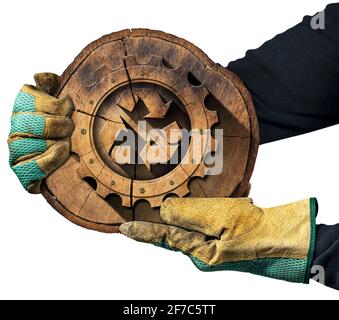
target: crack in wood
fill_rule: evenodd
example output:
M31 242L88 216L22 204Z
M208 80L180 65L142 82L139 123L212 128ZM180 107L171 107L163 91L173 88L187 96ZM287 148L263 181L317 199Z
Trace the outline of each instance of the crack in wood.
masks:
M241 124L245 123L244 117L250 115L249 122L249 133L241 131L238 127L227 122L228 133L221 135L225 138L226 144L226 162L224 165L232 169L219 177L209 178L207 182L199 177L195 178L193 188L198 195L203 196L225 193L226 196L234 195L235 192L241 193L241 189L247 185L253 168L256 153L257 143L257 128L254 115L254 109L248 93L240 81L228 71L215 63L211 60L199 49L192 44L183 39L157 31L138 29L131 29L103 37L87 46L64 73L60 83L59 93L65 88L74 93L79 84L86 82L85 75L79 75L79 68L92 53L91 59L93 58L98 69L103 70L113 77L110 70L117 70L117 78L119 82L123 78L123 84L131 91L134 103L136 104L136 96L133 94L136 87L135 81L130 77L134 77L133 61L129 62L128 55L136 55L140 52L140 57L149 57L153 55L164 59L168 59L169 63L177 66L177 76L173 76L173 81L170 86L178 85L188 69L196 68L200 73L202 80L208 79L208 87L215 93L217 98L220 98L221 103L225 108L225 101L234 101L228 99L229 95L241 95L242 99L236 100L240 103L235 107L243 109L243 114L236 113L236 119ZM99 156L103 158L105 165L102 168L94 167L94 172L100 172L94 175L96 179L105 177L104 170L109 166L105 164L110 159L102 156L99 152L105 151L105 147L111 144L110 142L103 143L110 140L114 136L115 128L119 129L121 122L116 120L120 118L109 117L109 108L108 113L98 114L90 114L82 110L74 110L77 112L84 114L85 116L77 116L80 120L82 117L88 131L88 123L92 127L94 119L101 119L96 122L98 130L102 125L107 126L107 136L105 131L101 131L105 135L106 139L96 141L95 145L86 143L82 143L77 144L77 140L74 141L80 151L86 151L83 155L79 156L84 165L89 166L85 161L85 155L89 159L88 154L98 151ZM93 221L79 217L80 221L73 218L74 214L69 210L72 206L68 207L67 204L72 204L72 199L67 196L57 199L58 203L52 201L50 197L54 195L50 192L46 196L54 207L71 220L81 225L101 231L105 231L118 232L116 227L121 223L100 223L100 212L98 212L98 219L93 216ZM134 172L129 186L130 191L129 198L133 219L139 219L148 221L154 217L153 213L144 207L141 211L148 212L144 214L136 210L132 200L138 198L133 195L140 187L139 180L137 186L135 177L143 173L135 166L129 168ZM73 179L67 176L67 169L63 174L50 181L52 188L49 188L48 181L46 187L50 190L57 190L68 184ZM105 51L98 50L98 54L94 51L107 44L107 48L114 48L118 47L118 54L113 57L114 61L109 61L110 57L105 56ZM194 167L188 166L183 168L179 162L181 172L180 179L188 178L184 183L189 183L189 177L188 172L192 171ZM83 203L79 203L80 211L87 210L86 204L93 195L93 190L88 190L89 193ZM98 82L94 87L90 88L91 92L98 90L106 86L98 86L103 80L103 76L98 75ZM156 195L159 190L148 190L146 186L147 195L152 199L152 194ZM89 134L94 134L89 132L82 137L78 131L76 139L89 139ZM77 90L79 94L78 100L86 99L83 90ZM221 81L220 85L223 87L223 81L227 90L219 91L217 81ZM124 199L126 204L128 200L128 188L123 192L127 194ZM79 162L75 162L64 168L67 168L73 165L75 169ZM114 66L109 70L101 69L107 63L107 67ZM162 178L161 170L154 174ZM185 188L183 185L178 191L184 193ZM141 112L138 108L138 120L142 116ZM173 186L173 180L165 182ZM107 200L99 195L98 201L102 199ZM84 168L83 173L86 174L86 170L91 168ZM236 179L240 184L234 185ZM75 81L69 82L72 76ZM221 188L215 188L216 183ZM106 185L110 177L108 177L107 182L104 178ZM86 120L86 116L92 118ZM230 173L232 179L228 179ZM115 222L115 218L109 221ZM109 228L109 226L115 226L115 228ZM139 59L140 64L144 61ZM191 102L184 105L187 107ZM158 63L159 59L153 61ZM141 193L139 198L143 198ZM84 212L85 217L88 213ZM118 65L120 60L122 64ZM152 176L154 172L152 167ZM72 166L69 170L73 170Z

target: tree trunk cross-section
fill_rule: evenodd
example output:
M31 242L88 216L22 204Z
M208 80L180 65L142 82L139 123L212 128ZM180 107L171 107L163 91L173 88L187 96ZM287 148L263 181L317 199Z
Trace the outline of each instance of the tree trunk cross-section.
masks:
M253 170L259 142L257 120L250 95L240 80L233 73L212 61L199 49L185 40L162 32L143 29L119 31L103 37L87 46L66 70L61 78L58 96L70 95L75 107L72 117L75 127L71 140L71 157L65 164L45 180L42 189L43 195L54 208L69 220L84 227L103 232L118 232L119 225L127 221L138 220L160 222L159 209L163 200L169 196L190 197L239 197L245 195L249 188L249 180ZM118 135L128 129L137 132L140 121L145 124L142 130L149 134L151 142L158 141L153 129L163 129L167 134L173 129L185 129L192 134L198 134L211 143L213 154L222 154L223 167L221 173L216 175L206 175L209 165L204 157L195 159L193 154L197 147L191 139L186 149L170 149L169 144L181 145L183 137L172 138L161 149L167 159L180 158L179 163L156 164L147 162L123 163L117 161L115 151L119 149ZM132 157L137 161L150 146L150 141L142 148L134 147Z

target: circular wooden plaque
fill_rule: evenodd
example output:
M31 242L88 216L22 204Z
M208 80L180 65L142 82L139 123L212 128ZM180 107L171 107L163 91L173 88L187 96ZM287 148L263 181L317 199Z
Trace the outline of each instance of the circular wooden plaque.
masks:
M62 75L58 96L70 95L75 107L72 118L76 126L71 138L72 153L68 162L52 174L43 184L42 193L50 204L66 218L81 226L103 232L117 232L120 224L132 220L160 222L159 207L167 196L216 197L241 197L249 190L249 181L254 165L258 147L258 128L253 105L249 94L242 83L233 73L212 61L199 49L185 40L162 32L142 29L119 31L103 37L87 46ZM117 136L127 128L136 133L141 120L144 124L145 133L156 129L162 129L166 132L178 128L203 135L211 129L211 156L221 152L223 167L217 175L207 175L209 165L204 157L197 160L189 158L195 148L191 139L186 150L181 151L179 164L155 164L144 162L118 163L113 155L119 144ZM136 148L132 150L137 161L144 149Z

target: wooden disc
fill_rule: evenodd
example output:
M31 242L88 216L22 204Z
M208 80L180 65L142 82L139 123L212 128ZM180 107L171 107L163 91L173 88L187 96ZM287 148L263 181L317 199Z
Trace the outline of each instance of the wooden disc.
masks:
M159 208L163 200L168 196L191 197L241 197L249 190L249 181L255 162L258 146L258 128L253 105L249 94L240 80L233 73L212 61L199 49L185 40L162 32L142 29L133 29L113 33L93 42L84 49L62 75L58 96L70 95L76 108L72 116L75 126L71 139L72 154L69 160L46 180L42 188L43 195L56 210L73 222L87 228L105 232L117 232L120 224L132 220L160 222ZM167 133L179 128L191 133L185 144L183 136L174 138L159 149L166 159L164 163L149 162L145 156L159 138L157 128ZM122 149L124 142L121 137L127 128L132 133L135 140L145 142L132 149ZM198 135L203 142L199 147L210 152L209 157L195 156L196 145L194 135ZM211 175L213 164L207 159L221 159L222 166ZM122 154L132 160L124 162L119 158ZM176 156L180 160L177 165L173 160ZM145 132L144 138L140 132Z

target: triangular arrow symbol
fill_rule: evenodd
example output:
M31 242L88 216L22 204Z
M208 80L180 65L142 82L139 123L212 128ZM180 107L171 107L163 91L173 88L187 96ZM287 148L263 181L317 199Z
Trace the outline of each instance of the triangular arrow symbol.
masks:
M137 90L136 94L144 103L149 112L144 118L164 118L172 102L172 101L165 103L160 95L160 94L153 90Z

